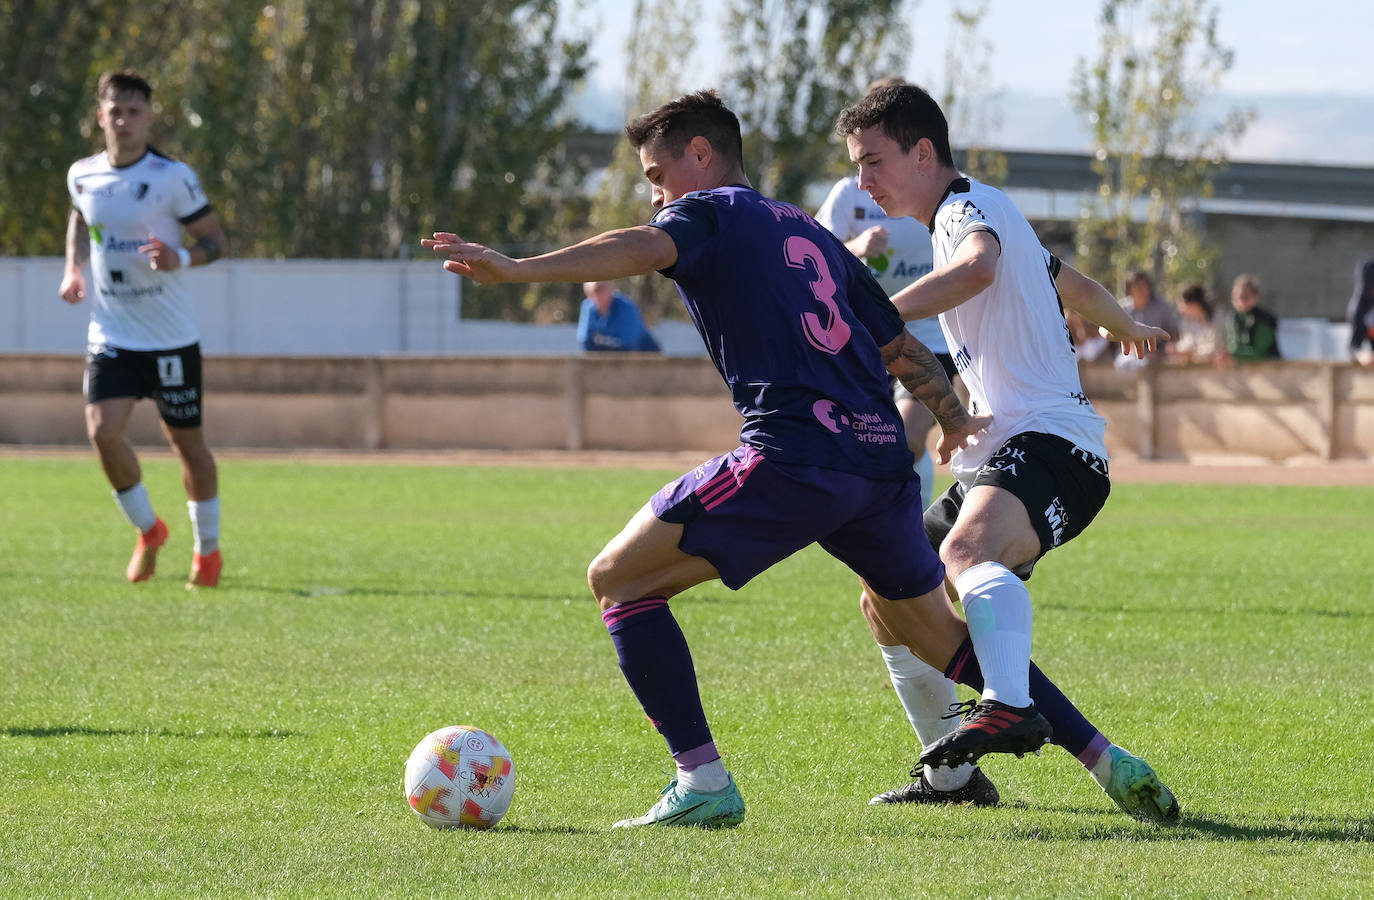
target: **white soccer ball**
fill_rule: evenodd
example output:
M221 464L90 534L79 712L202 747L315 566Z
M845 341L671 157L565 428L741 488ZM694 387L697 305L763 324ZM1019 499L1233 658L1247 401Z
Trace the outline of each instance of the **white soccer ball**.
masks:
M515 771L510 752L491 734L471 726L459 725L440 729L426 736L415 748L406 763L404 784L407 800L417 815L430 827L487 829L496 824L510 807L515 785Z

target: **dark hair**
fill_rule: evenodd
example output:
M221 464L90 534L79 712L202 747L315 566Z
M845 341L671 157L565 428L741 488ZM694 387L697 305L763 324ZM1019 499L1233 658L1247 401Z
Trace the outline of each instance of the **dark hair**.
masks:
M101 99L113 98L123 93L132 92L141 94L146 102L151 99L152 89L146 80L135 71L131 69L125 69L121 71L108 70L100 75L97 83L96 98Z
M1130 272L1127 277L1125 282L1128 288L1138 283L1145 282L1153 292L1154 286L1153 278L1149 272L1143 269L1137 269Z
M1180 296L1183 302L1187 304L1196 304L1202 308L1208 320L1213 318L1213 308L1206 296L1206 289L1200 284L1191 284L1183 289Z
M665 149L675 158L680 156L693 137L703 136L726 161L742 167L742 141L739 120L725 105L714 90L703 90L682 96L632 120L624 129L632 145L637 150L654 141L661 141Z
M952 168L954 164L949 141L947 120L936 101L923 89L915 85L903 83L877 87L867 93L860 101L842 110L837 119L835 131L843 138L865 128L880 126L886 136L897 143L904 154L909 152L921 138L930 139L939 162Z
M876 79L869 83L865 89L865 94L869 93L880 88L894 86L910 84L905 79L899 76L889 76Z

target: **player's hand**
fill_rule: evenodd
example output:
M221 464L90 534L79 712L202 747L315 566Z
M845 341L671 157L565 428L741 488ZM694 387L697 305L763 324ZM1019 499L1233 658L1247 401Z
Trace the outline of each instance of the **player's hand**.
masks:
M459 235L445 232L435 232L432 239L421 239L422 246L448 258L443 264L445 270L467 277L481 284L498 284L516 280L517 261L482 245L464 241Z
M151 234L147 243L138 247L138 252L148 256L150 267L156 271L171 271L181 266L180 258L175 249Z
M937 462L942 465L947 464L955 452L966 447L970 439L989 428L993 421L993 416L985 416L967 415L957 431L943 431L937 446Z
M83 272L77 271L65 274L59 288L59 294L65 302L75 305L81 302L85 296L85 280Z
M1121 350L1122 356L1129 356L1133 351L1138 359L1144 359L1146 352L1153 350L1159 341L1167 341L1172 337L1168 331L1133 320L1131 328L1120 332L1113 332L1104 327L1099 328L1100 335L1106 340L1122 344Z
M852 249L859 258L868 259L882 254L888 248L888 232L883 226L875 225L867 229L854 239Z

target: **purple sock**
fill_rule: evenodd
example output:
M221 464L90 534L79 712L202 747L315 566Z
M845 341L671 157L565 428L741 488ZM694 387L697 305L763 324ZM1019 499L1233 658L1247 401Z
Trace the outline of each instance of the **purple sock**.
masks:
M1090 769L1109 744L1098 729L1090 723L1070 700L1031 662L1030 667L1030 695L1035 706L1050 723L1053 729L1052 742L1064 748ZM983 688L983 677L970 639L966 638L954 655L945 671L946 677L981 692Z
M700 700L694 668L687 642L663 597L650 597L615 606L601 613L617 651L621 670L652 724L662 734L674 756L692 751L688 763L693 768L712 760L698 757L718 758Z

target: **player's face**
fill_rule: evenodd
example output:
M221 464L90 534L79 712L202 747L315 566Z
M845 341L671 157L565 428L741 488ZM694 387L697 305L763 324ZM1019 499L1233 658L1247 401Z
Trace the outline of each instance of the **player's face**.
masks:
M868 192L888 216L914 216L921 193L919 143L908 152L903 153L898 143L886 135L880 126L873 126L848 134L847 139L850 160L858 167L858 186Z
M690 192L711 187L703 181L704 172L698 158L691 145L686 146L680 156L674 157L661 141L655 140L641 146L639 153L644 174L652 188L652 205L656 209L681 197Z
M1257 305L1258 298L1257 294L1240 285L1235 285L1232 291L1232 303L1234 308L1242 312L1246 312Z
M98 108L98 121L104 133L108 147L116 147L123 150L138 149L147 145L152 121L151 109L142 94L135 92L124 92L101 98Z

